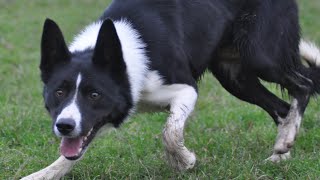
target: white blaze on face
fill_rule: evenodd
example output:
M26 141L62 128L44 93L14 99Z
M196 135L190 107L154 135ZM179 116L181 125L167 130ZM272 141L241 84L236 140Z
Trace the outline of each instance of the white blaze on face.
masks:
M56 124L58 123L60 119L71 119L75 121L76 126L74 130L70 135L71 136L76 136L80 134L81 128L80 124L81 122L81 115L77 102L77 97L79 89L79 86L81 82L82 78L80 72L77 77L76 84L76 88L75 93L71 101L61 112L57 117ZM54 128L55 134L58 136L62 136L55 124Z

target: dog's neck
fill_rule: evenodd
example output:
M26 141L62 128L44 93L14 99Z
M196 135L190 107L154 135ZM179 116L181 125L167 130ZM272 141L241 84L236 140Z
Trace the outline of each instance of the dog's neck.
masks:
M135 105L139 101L141 92L143 88L146 75L149 70L148 65L149 60L146 53L146 45L143 41L138 31L134 29L129 21L125 20L121 20L119 21L115 21L114 24L116 28L118 36L120 40L122 48L123 57L127 67L127 73L129 78L131 89L132 99ZM80 51L84 51L90 49L94 49L97 39L100 28L102 24L102 21L98 21L86 27L81 33L76 36L74 40L69 47L70 52Z

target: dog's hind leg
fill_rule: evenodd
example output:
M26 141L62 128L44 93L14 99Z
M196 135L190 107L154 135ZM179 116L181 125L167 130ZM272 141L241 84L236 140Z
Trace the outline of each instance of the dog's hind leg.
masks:
M259 73L258 77L265 80L279 84L284 88L288 90L289 95L293 98L291 104L289 112L285 118L279 116L278 123L278 133L274 147L273 155L267 159L273 162L278 162L282 160L290 158L290 149L293 147L295 139L298 133L304 112L309 102L310 96L315 92L314 87L315 82L312 78L313 75L310 70L302 65L299 57L293 57L292 55L290 60L282 60L288 63L287 67L283 67L286 63L276 63L270 60L268 61L272 63L268 66L260 67L254 66L256 67L255 71ZM272 58L264 56L259 59L265 58L266 60ZM288 54L287 57L290 57Z
M304 112L309 102L310 96L320 92L320 70L319 66L320 54L320 50L314 44L302 40L300 43L300 52L301 56L305 59L312 65L309 69L305 67L297 61L296 65L291 67L291 73L282 77L286 77L286 80L282 82L282 86L285 87L293 98L290 110L286 118L281 119L278 128L278 134L276 142L274 148L274 153L268 160L276 162L281 160L281 157L289 151L293 145L301 123ZM295 58L299 60L299 58Z
M223 87L230 93L238 98L242 100L258 106L265 110L273 119L276 124L279 124L279 120L286 117L288 113L290 106L288 103L282 100L272 93L260 83L259 79L253 73L248 70L243 69L242 65L238 56L228 56L218 56L215 62L209 66L209 69L212 73L218 80Z
M278 135L277 142L275 146L273 155L267 159L271 161L276 162L290 158L290 148L293 144L294 138L299 127L300 126L302 114L300 113L306 105L308 103L306 101L304 106L300 106L298 112L298 104L296 99L292 102L291 106L286 102L280 99L269 91L262 85L257 77L252 73L250 73L250 70L245 70L241 67L241 63L237 57L229 58L226 61L226 57L220 57L218 63L212 64L209 68L212 73L219 81L226 90L235 96L242 100L259 106L269 113L269 114L274 120L278 126Z
M164 106L170 105L170 113L163 131L163 141L165 146L166 154L169 164L175 169L181 171L193 168L196 160L195 154L187 149L184 144L184 129L186 121L188 117L193 110L197 99L197 93L194 87L184 84L174 84L170 85L161 85L156 88L147 90L143 95L144 101L153 103Z
M77 161L72 161L67 159L63 156L60 156L56 161L47 167L41 170L23 178L21 179L24 180L54 180L59 179L61 178L71 170L73 166Z
M305 87L297 91L297 90L298 85L296 88L288 88L289 94L290 94L294 97L293 98L290 109L288 115L284 118L280 118L279 121L280 122L278 126L278 133L274 147L274 151L272 156L267 159L273 162L278 162L282 160L287 158L290 154L289 153L291 148L293 147L295 139L298 133L302 120L304 112L309 102L310 96L310 92L306 91ZM295 82L295 84L299 84L299 82ZM288 82L290 82L289 79Z
M278 126L278 133L275 145L274 146L274 151L272 156L267 159L273 162L279 162L279 161L287 159L290 155L290 150L292 147L294 143L296 136L298 133L301 124L303 113L302 111L301 113L301 105L297 99L293 99L290 110L286 118L280 119L279 122L280 122ZM307 102L305 105L306 106Z

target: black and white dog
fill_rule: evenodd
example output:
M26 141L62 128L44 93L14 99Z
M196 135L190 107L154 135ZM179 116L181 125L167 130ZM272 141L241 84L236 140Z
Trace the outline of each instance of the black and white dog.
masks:
M187 118L193 110L197 99L197 82L206 70L210 71L227 91L240 99L261 107L272 117L278 127L278 134L272 156L268 159L275 162L288 158L310 97L320 91L320 56L319 50L311 44L300 40L300 32L296 0L126 0L114 0L99 19L84 29L74 40L68 48L65 42L62 33L56 23L49 19L45 20L41 45L41 77L44 84L44 95L45 106L53 120L53 131L57 136L62 138L60 147L61 157L50 166L25 178L28 179L57 179L69 172L77 160L81 158L96 134L109 127L119 127L135 110L138 103L143 102L170 108L170 113L163 131L163 140L168 160L174 169L185 170L194 167L196 156L184 146L183 132ZM291 105L269 92L261 83L259 79L278 84L287 90L292 99ZM311 64L307 67L302 64L301 55Z

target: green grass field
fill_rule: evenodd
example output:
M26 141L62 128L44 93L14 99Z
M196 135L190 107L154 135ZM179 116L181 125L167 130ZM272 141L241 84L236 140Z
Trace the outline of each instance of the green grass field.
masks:
M276 133L276 127L270 117L259 108L240 101L230 95L208 73L200 84L200 97L195 111L189 120L184 137L188 148L196 152L197 158L197 163L194 169L184 173L173 172L165 162L161 136L167 113L139 114L135 116L118 130L114 131L95 141L82 160L64 179L210 179L320 179L320 113L319 100L312 99L308 108L295 146L292 151L293 159L278 164L266 163L262 160L271 155ZM59 139L55 137L51 131L51 121L43 106L41 93L42 87L38 70L40 38L44 19L49 17L57 21L69 42L78 31L99 16L107 5L108 1L98 0L94 2L89 0L31 0L0 0L0 179L17 179L45 167L53 162L59 155ZM301 13L301 22L304 36L320 44L320 0L299 0ZM281 94L274 85L267 85L274 91Z

